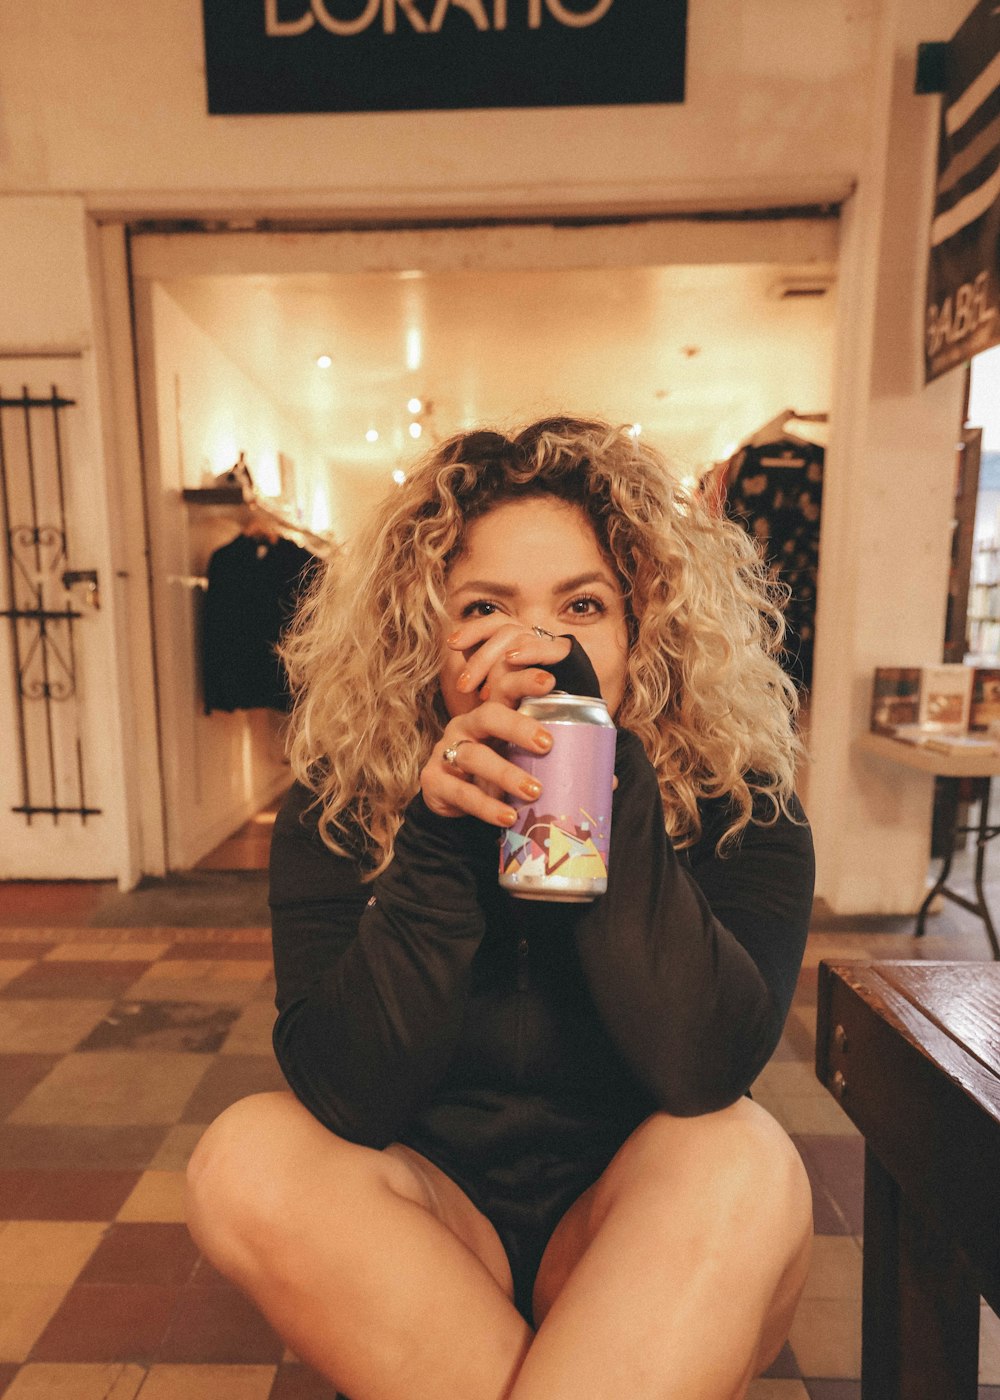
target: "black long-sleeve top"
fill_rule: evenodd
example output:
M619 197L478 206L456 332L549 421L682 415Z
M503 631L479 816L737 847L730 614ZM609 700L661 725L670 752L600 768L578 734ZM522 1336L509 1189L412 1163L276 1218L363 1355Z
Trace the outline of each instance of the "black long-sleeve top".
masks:
M721 858L714 849L729 820L726 801L705 802L698 843L678 853L665 833L656 774L636 736L619 730L608 892L588 905L519 901L497 887L497 832L475 818L439 818L417 796L406 811L391 865L373 882L363 885L355 861L334 855L321 841L305 789L293 787L276 822L270 865L278 1014L273 1036L276 1054L292 1090L320 1121L342 1136L374 1148L402 1140L442 1165L487 1163L541 1150L607 1159L650 1111L690 1116L725 1107L743 1095L776 1046L794 991L810 914L814 869L810 832L802 817L746 827L736 848Z

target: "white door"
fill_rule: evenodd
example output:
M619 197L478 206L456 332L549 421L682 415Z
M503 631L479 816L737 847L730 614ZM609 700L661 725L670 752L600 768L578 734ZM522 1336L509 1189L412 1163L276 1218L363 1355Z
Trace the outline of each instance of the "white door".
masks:
M80 358L0 358L0 731L3 735L0 769L0 879L113 878L119 873L114 841L121 829L117 801L119 761L109 610L101 604L113 580L103 577L102 560L106 558L102 475L96 468L96 436L85 413L87 381Z

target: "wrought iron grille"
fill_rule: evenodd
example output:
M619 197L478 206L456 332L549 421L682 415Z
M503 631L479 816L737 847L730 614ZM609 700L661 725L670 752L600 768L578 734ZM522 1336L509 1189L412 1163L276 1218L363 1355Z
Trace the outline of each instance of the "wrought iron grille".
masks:
M0 395L0 504L6 556L4 604L0 617L8 620L21 801L11 809L31 824L35 817L77 817L84 823L102 810L87 804L78 684L77 647L74 629L85 614L74 604L73 587L84 584L93 607L98 605L96 572L69 570L64 414L76 404L52 386L49 397L34 397L25 385L18 397Z

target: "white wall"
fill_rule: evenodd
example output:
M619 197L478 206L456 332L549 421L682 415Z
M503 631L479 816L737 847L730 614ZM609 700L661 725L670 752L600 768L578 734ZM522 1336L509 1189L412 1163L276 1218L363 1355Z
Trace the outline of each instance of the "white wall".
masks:
M20 801L11 695L5 695L2 797L4 808L0 878L49 878L55 876L113 878L136 861L137 833L130 828L125 793L127 758L122 737L132 731L122 678L129 659L116 650L129 586L127 558L122 539L110 530L105 501L115 493L114 466L103 450L104 417L95 352L96 320L87 241L88 221L80 198L35 196L0 202L0 379L5 393L20 393L23 384L34 394L48 394L52 381L77 400L66 460L72 514L69 523L70 567L98 569L101 609L83 618L74 631L79 671L78 706L89 803L102 809L84 825L69 816L54 826L42 818L30 825L9 815L9 807ZM2 620L2 675L9 676L9 622ZM34 713L40 702L26 702L26 709Z
M324 467L312 445L269 402L264 387L247 379L160 285L137 284L140 345L152 372L144 398L143 424L146 431L147 498L150 520L161 742L166 800L168 867L189 868L291 781L283 756L281 717L267 710L204 713L198 621L203 595L192 581L205 575L212 552L238 535L242 513L230 509L184 505L180 492L231 466L242 450L250 463L276 459L280 451L293 458L305 481Z
M802 203L843 197L853 184L865 141L875 0L698 0L690 5L687 102L682 106L211 118L206 113L201 7L197 0L164 0L154 5L122 5L119 0L47 0L47 4L5 6L0 23L0 190L84 190L90 207L106 211L221 210L261 207L261 191L268 209L486 209L493 213L556 208L637 206Z
M856 194L844 212L839 367L833 407L830 465L825 484L809 796L818 852L817 893L838 913L914 911L923 895L928 863L932 778L859 754L855 740L866 730L874 666L941 661L954 483L955 448L961 425L964 376L959 368L925 388L922 381L922 309L939 100L912 94L916 43L953 32L968 8L964 0L943 0L916 8L903 2L886 8L877 59L876 120Z

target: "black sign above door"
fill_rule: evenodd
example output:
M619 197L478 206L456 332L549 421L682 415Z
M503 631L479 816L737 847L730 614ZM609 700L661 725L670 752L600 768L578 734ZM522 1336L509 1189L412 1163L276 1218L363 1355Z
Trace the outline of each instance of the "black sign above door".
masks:
M203 0L209 113L218 114L405 111L675 103L684 101L687 0Z

